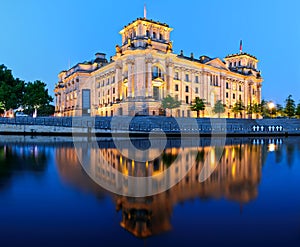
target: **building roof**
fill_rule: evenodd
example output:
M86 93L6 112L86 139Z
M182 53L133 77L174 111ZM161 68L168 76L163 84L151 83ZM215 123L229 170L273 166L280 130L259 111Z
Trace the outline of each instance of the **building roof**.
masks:
M238 56L243 56L243 55L251 57L255 59L256 60L258 59L254 56L250 54L245 52L241 52L241 53L230 54L225 57L225 59L228 58L230 58Z
M151 19L141 18L137 18L137 19L126 25L123 27L125 28L129 26L135 22L139 20L145 21L148 22L155 24L164 26L169 28L169 25L165 23L160 23L162 22L155 21Z

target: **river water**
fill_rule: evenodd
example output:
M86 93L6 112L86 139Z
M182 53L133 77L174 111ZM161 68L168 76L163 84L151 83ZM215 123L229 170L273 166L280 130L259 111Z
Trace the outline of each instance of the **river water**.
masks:
M92 146L89 141L81 140L75 149L72 138L46 137L24 137L2 136L0 143L0 240L1 246L188 246L300 246L300 137L278 138L227 138L225 146L220 147L212 146L210 139L201 139L201 143L186 142L183 148L181 139L169 139L163 151L159 153L153 145L149 150L155 157L145 161L134 161L125 153L119 150L111 139L97 139ZM155 178L150 187L156 189L146 196L126 196L137 187L125 178L129 176ZM147 139L135 139L131 141L137 149L145 150L150 147ZM205 179L200 180L201 174L207 167ZM167 176L160 180L160 175L168 170Z

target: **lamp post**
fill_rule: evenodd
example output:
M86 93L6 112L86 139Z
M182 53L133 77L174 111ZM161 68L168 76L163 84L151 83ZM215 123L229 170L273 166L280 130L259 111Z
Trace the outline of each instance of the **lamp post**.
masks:
M270 113L271 119L272 117L273 109L275 108L275 104L273 102L269 102L268 104L268 108Z

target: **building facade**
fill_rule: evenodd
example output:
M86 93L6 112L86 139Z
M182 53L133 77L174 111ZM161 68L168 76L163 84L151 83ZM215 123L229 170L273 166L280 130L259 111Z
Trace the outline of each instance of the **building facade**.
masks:
M168 108L165 113L161 107L161 100L169 95L181 102L181 106L173 110L173 116L180 117L196 117L196 112L191 111L191 104L197 98L203 99L207 104L202 116L209 117L216 116L212 109L219 99L225 106L226 111L220 117L238 117L231 111L236 102L241 101L245 106L261 102L261 88L263 80L257 68L258 60L252 55L242 52L226 56L224 59L202 56L195 58L193 54L189 56L184 55L182 50L179 55L174 53L170 36L172 29L169 25L144 18L139 18L124 27L120 32L122 39L122 45L116 45L116 53L108 61L103 53L96 53L96 58L89 62L79 63L70 69L59 73L59 81L55 86L56 106L55 116L75 116L88 115L95 116L132 115L149 115L170 114ZM244 111L239 117L249 117Z

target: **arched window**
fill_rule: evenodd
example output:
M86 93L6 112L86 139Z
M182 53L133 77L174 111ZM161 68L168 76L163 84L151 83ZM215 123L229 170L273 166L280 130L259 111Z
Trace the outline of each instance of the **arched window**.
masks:
M157 33L153 32L153 38L156 39L156 34Z
M159 35L159 39L162 40L163 40L163 34L161 32Z
M152 78L154 79L158 78L162 78L163 74L162 75L162 70L156 66L154 66L152 70Z
M146 36L149 37L150 37L150 33L149 30L146 30Z

